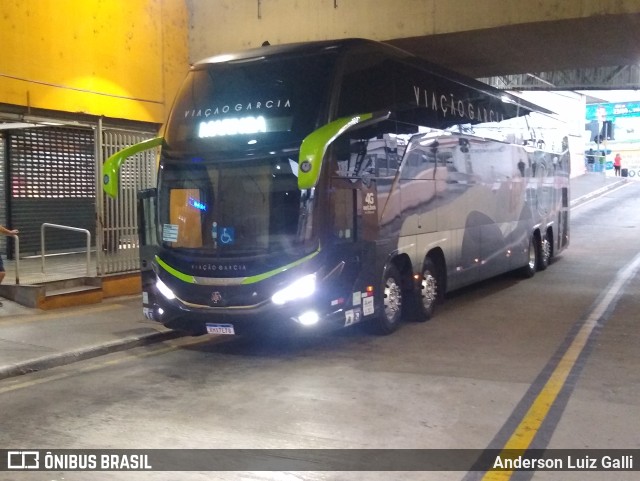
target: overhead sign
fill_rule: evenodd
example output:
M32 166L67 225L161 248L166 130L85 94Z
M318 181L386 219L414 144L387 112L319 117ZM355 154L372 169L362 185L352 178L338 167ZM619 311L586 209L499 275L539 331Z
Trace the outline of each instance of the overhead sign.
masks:
M267 131L267 125L264 116L248 116L236 118L226 118L199 122L198 138L214 137L230 135L247 134L262 133Z
M614 117L619 117L626 116L631 117L636 116L640 116L640 102L627 102L623 103L615 103L591 104L586 106L586 120L597 120L599 121L610 120Z

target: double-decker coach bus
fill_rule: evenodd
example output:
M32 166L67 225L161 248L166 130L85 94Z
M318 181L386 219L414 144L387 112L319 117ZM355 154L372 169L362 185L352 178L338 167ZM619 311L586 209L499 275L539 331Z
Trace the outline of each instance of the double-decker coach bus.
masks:
M119 167L126 157L147 148L160 146L158 187L141 193L139 204L144 308L146 315L171 328L200 333L234 334L281 320L307 326L348 325L366 321L380 333L394 332L403 319L428 320L445 293L514 269L530 277L569 243L569 160L566 139L530 142L531 118L550 112L479 82L445 70L388 45L359 38L264 47L205 59L192 67L177 96L162 137L125 149L104 162L106 193L117 194Z

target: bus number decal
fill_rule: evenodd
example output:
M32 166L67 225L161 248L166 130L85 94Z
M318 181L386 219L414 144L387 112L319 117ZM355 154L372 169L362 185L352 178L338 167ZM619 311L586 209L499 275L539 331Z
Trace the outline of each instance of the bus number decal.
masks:
M376 200L374 192L369 191L365 193L363 211L366 213L375 213L376 211Z
M345 327L350 325L355 324L361 321L362 315L360 309L353 309L345 311L345 323L344 325Z
M374 296L371 296L363 298L363 312L364 316L366 316L374 314Z
M359 306L361 303L361 292L359 291L355 292L354 292L352 296L352 302L353 306Z
M348 310L346 311L345 312L345 326L348 326L354 323L354 311L352 310Z
M163 235L163 242L177 242L178 238L178 225L174 224L164 224L162 229Z

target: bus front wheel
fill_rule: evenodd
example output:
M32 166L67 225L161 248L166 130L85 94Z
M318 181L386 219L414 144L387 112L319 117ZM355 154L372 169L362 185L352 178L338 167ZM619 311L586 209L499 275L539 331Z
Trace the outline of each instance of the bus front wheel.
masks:
M390 265L386 270L382 286L383 290L383 309L378 314L373 322L374 333L384 335L389 334L397 330L401 322L402 316L403 300L402 281L400 272L395 265Z

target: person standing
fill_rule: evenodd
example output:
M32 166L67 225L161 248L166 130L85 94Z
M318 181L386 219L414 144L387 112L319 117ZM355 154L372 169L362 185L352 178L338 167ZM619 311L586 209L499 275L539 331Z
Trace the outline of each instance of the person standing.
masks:
M2 234L8 236L15 236L20 232L16 229L11 230L1 225L0 226L0 234ZM1 256L0 257L0 282L1 284L5 276L5 271ZM0 307L2 306L2 302L0 302Z
M594 171L595 161L595 153L592 148L590 148L586 156L587 166L587 170L588 172L592 172Z
M615 172L615 176L620 176L621 174L621 162L622 158L620 154L621 153L617 153L614 159L614 163L613 164Z

